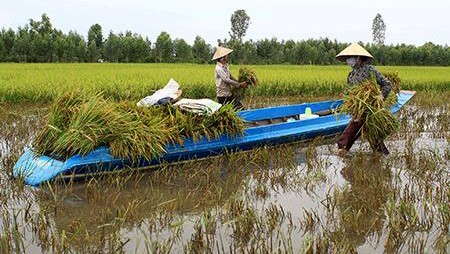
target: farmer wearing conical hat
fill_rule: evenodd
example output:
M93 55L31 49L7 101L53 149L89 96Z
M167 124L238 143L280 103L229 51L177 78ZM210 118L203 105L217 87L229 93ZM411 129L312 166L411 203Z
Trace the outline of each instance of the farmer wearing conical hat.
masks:
M224 47L218 46L218 47L212 59L217 61L215 69L215 74L216 94L218 102L222 104L232 103L234 108L239 109L244 108L238 98L234 98L232 94L231 89L233 87L237 88L242 87L246 87L246 82L239 83L231 74L228 67L228 56L233 50Z
M374 58L370 53L357 43L353 43L338 54L336 58L341 61L346 61L347 63L352 69L347 78L346 90L353 86L361 84L365 80L375 76L377 84L380 86L383 97L386 99L391 89L391 82L386 78L373 66L367 63ZM361 134L361 129L364 124L364 119L352 119L340 137L337 142L339 150L339 154L343 155L349 150L353 144ZM385 155L389 155L389 151L382 140L379 140L371 145L372 149Z

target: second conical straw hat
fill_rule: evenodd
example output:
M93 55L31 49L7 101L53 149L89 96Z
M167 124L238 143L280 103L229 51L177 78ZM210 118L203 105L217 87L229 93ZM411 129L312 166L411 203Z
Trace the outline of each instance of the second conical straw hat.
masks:
M212 59L213 60L215 60L227 55L231 53L232 52L234 51L231 49L219 46L218 47Z
M337 59L341 61L345 61L348 57L355 56L364 56L373 59L373 57L368 51L358 44L357 43L353 43L339 53L336 57Z

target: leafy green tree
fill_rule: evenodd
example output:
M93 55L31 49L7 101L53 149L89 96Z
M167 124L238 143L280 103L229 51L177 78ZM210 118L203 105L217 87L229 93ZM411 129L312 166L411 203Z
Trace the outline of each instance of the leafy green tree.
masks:
M94 24L89 28L88 33L88 39L87 43L88 47L87 51L88 57L88 61L93 62L97 62L102 56L103 39L102 28L99 24Z
M256 48L256 44L251 40L250 41L246 41L243 46L243 52L244 52L241 64L256 64L258 59Z
M5 62L7 58L7 54L8 54L6 49L5 46L5 45L2 34L0 34L0 60L1 62Z
M48 16L44 13L39 20L30 19L28 23L16 30L9 28L0 30L0 61L31 62L77 62L96 61L100 56L111 62L184 62L209 63L214 50L201 37L197 36L192 47L181 38L172 41L168 33L162 32L153 46L149 39L130 31L116 35L111 31L105 41L103 38L100 25L96 24L91 26L86 40L76 32L71 31L67 34L53 27ZM232 39L217 40L219 44L233 49L232 62L240 64L319 64L326 65L340 63L335 58L336 54L345 48L347 44L325 38L296 41L290 40L279 42L276 38L242 42L242 38L246 33L236 33ZM362 44L375 58L377 64L388 65L435 65L450 66L450 47L446 45L439 45L429 42L421 46L403 44L387 46L381 44L370 43ZM384 23L379 27L385 27Z
M8 62L15 61L14 52L15 38L16 36L14 31L10 27L8 30L2 29L0 33L0 38L1 36L2 45L0 48L3 52L3 56L2 56L0 61L4 61Z
M148 53L147 51L145 59L144 61L147 62L155 62L154 56L152 50L152 44L150 40L149 40L147 36L145 40L145 41Z
M210 61L212 54L211 50L211 46L205 42L205 41L202 37L198 36L196 36L192 49L194 61L196 63L207 63Z
M283 57L284 55L283 61L284 63L288 63L295 64L297 60L296 57L296 50L297 46L296 42L292 40L289 40L285 42L283 48Z
M66 61L71 62L84 62L86 59L86 44L82 36L77 33L73 31L70 31L66 37L66 46L65 55Z
M242 41L242 39L245 35L249 26L250 22L250 18L245 11L245 10L241 9L240 10L236 10L232 15L230 21L231 19L231 30L229 33L231 40L237 40Z
M28 32L31 46L31 51L28 58L28 61L35 62L52 62L53 54L53 28L49 17L44 13L41 17L41 21L36 21L32 19L29 20L29 28Z
M45 13L41 15L41 21L36 21L32 19L29 20L29 24L32 30L33 30L40 34L50 34L52 31L52 25L50 21L50 19Z
M104 44L104 56L107 61L112 62L119 62L120 59L122 59L123 52L120 38L111 31L110 32Z
M124 56L123 62L143 62L147 60L150 53L150 49L149 46L145 40L140 35L136 34L132 34L132 31L127 31L124 36L119 36L122 42L123 50L123 58Z
M242 41L238 40L233 40L227 41L225 40L223 45L226 47L233 49L233 54L230 55L229 61L232 63L243 63L245 52Z
M378 46L384 45L385 36L386 26L382 18L381 13L380 15L378 12L373 21L372 30L373 39L373 43Z
M16 35L14 46L14 53L16 56L18 62L27 62L31 57L31 38L28 25L23 26L25 27L19 27L17 32Z
M190 45L183 39L175 39L173 43L174 51L175 55L174 57L176 62L192 62L193 58L192 49Z
M53 51L52 62L67 62L67 56L66 51L68 47L67 48L66 41L66 37L61 30L54 29L52 36L53 46Z
M169 34L166 32L161 32L157 39L155 43L155 47L153 52L155 56L156 61L159 62L172 62L173 58L173 44Z
M98 24L94 24L89 28L88 35L88 45L89 45L93 42L94 42L97 48L101 48L103 44L103 40L102 27Z
M283 62L283 53L282 44L275 38L270 39L272 40L266 39L261 40L256 43L256 50L260 60L261 60L261 63L268 64L279 64Z
M123 59L119 60L122 62L130 62L134 61L135 55L134 42L134 38L131 32L132 31L127 31L126 30L125 35L121 34L119 36L121 43L123 51Z
M88 45L87 52L87 58L88 62L97 62L101 57L99 48L97 48L95 41L91 41Z
M134 58L135 62L148 62L150 58L151 54L151 44L146 37L146 39L145 39L140 35L135 35L134 40L133 46L135 50L134 49L135 56Z

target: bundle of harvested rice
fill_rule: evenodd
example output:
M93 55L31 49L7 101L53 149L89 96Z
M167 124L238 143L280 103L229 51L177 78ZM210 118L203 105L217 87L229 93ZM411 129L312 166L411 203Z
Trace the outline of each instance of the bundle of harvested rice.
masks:
M347 94L344 97L344 101L339 110L342 113L350 114L355 119L361 119L365 122L362 128L362 136L370 142L373 143L377 140L382 140L395 131L399 127L399 123L386 106L380 89L375 80L369 79L360 84L349 89Z
M246 67L242 67L241 69L240 67L238 81L241 82L245 82L250 86L255 86L259 84L259 82L255 73L254 70L251 69Z
M106 145L113 135L114 131L110 126L112 122L116 122L115 118L121 117L105 107L107 102L98 96L93 96L87 101L79 106L78 110L73 112L73 116L69 119L67 129L63 132L61 134L55 142L52 153L59 154L65 154L69 156L77 154L85 155L99 146Z
M400 89L401 80L399 76L397 71L389 71L381 73L390 81L391 85L391 90L387 98L385 103L387 108L388 106L389 108L396 104L397 100L397 94L399 93Z
M50 154L55 148L55 144L57 140L62 133L66 132L71 119L74 113L78 111L80 104L85 103L85 98L79 94L74 92L70 92L63 95L57 100L53 104L50 109L50 112L47 116L48 122L46 126L38 133L34 142L36 151L41 154Z
M216 138L223 134L230 136L238 136L243 134L244 129L245 125L243 119L238 116L235 111L232 105L228 104L227 105L223 105L220 109L210 116L211 117L204 118L204 124L210 131L211 135L204 135L210 138Z
M116 118L113 129L119 128L112 139L108 144L112 155L116 157L130 159L136 161L142 158L149 160L158 157L164 152L167 141L172 134L174 128L167 124L167 117L162 114L160 108L144 107L138 107L133 103L118 103L111 105L122 118Z
M344 95L344 100L342 105L340 109L341 112L349 114L357 119L363 118L362 117L375 109L375 111L384 107L384 101L379 87L374 80L368 79L357 86L354 86L348 89L347 94Z
M166 108L169 115L169 122L172 127L173 125L175 129L173 135L170 136L170 141L173 143L184 144L184 138L188 137L193 139L196 142L204 134L209 132L202 124L202 116L191 112L184 112L177 108ZM205 114L203 117L208 117Z
M136 162L141 158L148 159L157 158L163 153L168 142L183 143L184 138L191 138L196 141L203 136L210 138L219 136L223 134L236 135L243 133L244 124L230 105L226 105L210 116L204 116L183 112L178 109L169 107L147 108L137 107L135 103L121 103L106 101L101 95L95 95L89 98L76 99L77 97L72 94L67 94L54 104L48 117L49 121L33 143L34 150L41 154L68 158L76 154L85 155L100 146L109 146L111 155Z
M399 92L400 90L401 79L399 76L398 71L385 71L387 72L382 72L382 75L387 78L390 82L392 86L391 87L391 92L395 93L395 94Z
M200 115L189 112L182 111L177 108L167 108L168 113L170 116L169 120L171 126L175 126L176 129L171 137L171 142L182 144L183 142L183 138L191 138L196 142L199 138L204 137L209 139L216 138L223 134L231 136L236 136L242 134L245 126L244 122L236 113L231 104L225 104L218 110L209 116L205 115Z
M255 86L259 84L259 81L255 73L252 69L246 67L242 67L239 71L238 82L246 82L247 86L247 88L240 87L238 88L234 88L232 89L232 93L234 97L240 100L245 96L246 91L248 87Z
M365 120L364 126L362 130L362 134L371 144L375 144L377 140L384 140L389 135L396 131L399 127L399 122L395 116L385 108L383 108L368 114Z

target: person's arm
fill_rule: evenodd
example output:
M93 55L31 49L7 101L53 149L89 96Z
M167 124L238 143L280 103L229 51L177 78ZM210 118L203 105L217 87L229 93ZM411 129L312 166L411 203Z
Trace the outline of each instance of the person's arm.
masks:
M240 83L228 77L228 76L225 71L221 68L217 68L216 71L217 75L223 80L226 85L232 86L237 88L240 87ZM231 75L230 76L231 78Z
M377 69L373 68L373 71L375 75L376 80L378 85L380 85L381 91L384 98L385 99L386 99L390 91L392 86L390 81L380 73Z
M232 75L230 72L230 78L235 81L239 83L240 86L239 87L247 88L245 87L247 87L247 83L245 82L239 82L238 79L237 79L233 76Z

